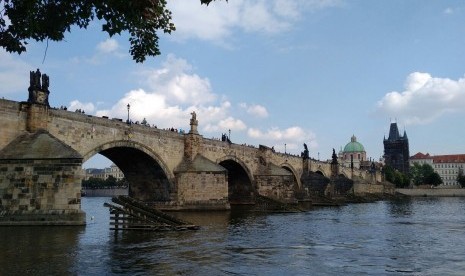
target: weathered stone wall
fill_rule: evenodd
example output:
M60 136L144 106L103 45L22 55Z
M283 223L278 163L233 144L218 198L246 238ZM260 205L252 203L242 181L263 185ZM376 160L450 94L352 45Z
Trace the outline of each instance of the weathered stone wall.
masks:
M0 167L0 224L20 224L23 222L30 221L26 224L40 224L42 220L46 224L63 224L62 220L67 220L66 224L75 224L80 225L85 224L85 215L81 210L81 178L82 180L81 160L57 160L31 160L28 162L24 160L1 160Z
M189 172L177 174L178 194L178 204L184 208L182 209L229 209L227 176L225 173Z
M17 137L26 131L26 113L20 111L21 108L18 102L0 99L0 116L1 120L0 127L0 150L8 144Z
M395 192L395 186L389 183L378 183L374 184L368 183L364 183L354 182L354 186L353 187L355 196L356 195L360 195L362 196L366 194L394 194Z
M257 175L256 178L257 187L259 194L268 197L284 202L289 203L294 203L296 200L294 188L294 181L293 176L284 176L276 175L278 176L268 175Z

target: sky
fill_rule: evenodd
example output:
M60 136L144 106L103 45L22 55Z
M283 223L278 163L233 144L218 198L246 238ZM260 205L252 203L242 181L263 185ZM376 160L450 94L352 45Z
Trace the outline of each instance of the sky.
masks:
M160 128L189 129L190 113L196 110L200 134L207 138L219 138L230 130L232 143L273 146L278 151L299 154L307 143L312 158L323 160L330 159L333 147L337 152L349 142L352 135L364 146L368 157L378 160L383 154L383 138L388 136L390 123L396 121L402 134L405 130L409 139L411 155L420 152L436 155L465 153L465 1L401 0L360 1L354 0L234 0L213 2L208 7L195 0L169 0L168 6L172 13L176 31L169 35L160 33L160 56L150 57L142 64L136 63L129 54L128 34L110 37L100 29L103 22L93 21L86 31L73 27L62 42L29 42L27 52L20 55L8 53L0 48L0 96L10 100L23 101L28 98L29 72L38 68L50 77L50 105L54 107L67 106L69 110L83 109L87 114L127 119L127 104L130 104L130 118L134 121L146 120ZM86 163L84 167L104 167L112 162L97 156Z

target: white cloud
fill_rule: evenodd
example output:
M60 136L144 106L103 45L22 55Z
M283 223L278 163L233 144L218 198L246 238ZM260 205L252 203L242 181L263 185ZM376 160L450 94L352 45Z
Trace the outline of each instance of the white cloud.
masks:
M168 5L173 14L173 21L176 26L176 31L172 36L182 40L190 38L196 38L211 41L222 44L227 44L225 42L232 32L237 29L249 32L257 32L267 34L273 34L286 31L307 11L311 12L321 9L340 6L342 2L341 0L237 0L233 1L217 1L212 3L208 6L202 5L195 1L170 1Z
M245 103L242 103L238 105L245 110L249 114L257 117L264 118L268 117L268 113L267 109L263 106L259 105L253 105L249 106Z
M196 74L192 74L192 66L185 60L170 54L167 59L163 64L163 67L159 69L150 69L140 72L140 74L145 80L144 82L148 85L149 89L156 93L164 95L167 101L171 103L191 104L196 105L214 102L217 96L212 92L210 82L207 78L202 78Z
M2 96L9 94L18 93L23 93L27 100L27 89L29 86L29 81L28 71L34 70L32 66L14 57L14 54L8 53L2 49L0 51L0 81L1 85L0 94Z
M446 78L436 78L427 73L414 72L407 77L405 85L405 90L401 92L394 91L386 94L377 104L378 110L392 117L404 118L406 124L425 124L433 121L446 113L453 112L463 112L465 104L465 78L461 78L457 80L453 80Z
M109 38L97 44L95 48L95 53L90 57L74 57L70 58L70 63L77 64L83 62L93 65L100 65L104 63L108 57L112 57L123 58L127 56L126 54L122 52L120 47L118 41L112 38Z
M70 102L68 109L70 111L74 111L78 109L85 112L86 113L93 113L95 109L95 108L94 104L90 103L81 103L81 102L77 100L74 100Z
M301 127L295 126L286 129L272 128L264 132L256 128L249 128L247 132L248 136L256 140L260 143L274 145L275 150L279 151L284 152L300 151L303 147L303 143L306 143L310 149L315 149L319 146L316 140L316 135L310 131L304 131Z
M202 126L207 126L205 131L217 131L221 129L221 125L226 122L236 129L241 129L240 121L233 118L223 121L231 115L228 115L231 104L228 100L223 100L217 103L217 95L213 93L209 80L192 73L192 66L185 60L169 54L166 60L159 68L145 68L134 74L140 78L140 82L146 87L132 90L125 94L115 105L108 109L96 111L96 116L103 116L114 117L126 120L128 114L127 105L130 105L129 115L132 122L141 121L145 118L152 125L163 128L184 128L186 131L189 126L190 112L195 111Z
M108 54L116 53L119 48L119 44L118 43L115 39L109 38L104 41L99 43L96 48L99 52L103 53Z

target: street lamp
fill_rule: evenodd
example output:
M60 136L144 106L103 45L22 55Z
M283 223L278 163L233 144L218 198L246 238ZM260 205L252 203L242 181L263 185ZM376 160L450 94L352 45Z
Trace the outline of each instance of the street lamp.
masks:
M231 130L229 128L228 132L229 130L229 136L228 137L230 141L231 139Z
M287 154L286 147L286 143L284 144L285 146L285 154Z
M130 109L130 105L128 102L127 107L128 114L127 123L130 124L130 120L129 113Z
M320 159L320 153L318 151L318 162Z

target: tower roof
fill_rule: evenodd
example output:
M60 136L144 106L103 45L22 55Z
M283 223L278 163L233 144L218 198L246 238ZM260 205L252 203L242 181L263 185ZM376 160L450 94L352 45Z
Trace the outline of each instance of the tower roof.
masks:
M390 128L389 135L387 140L392 141L394 141L402 139L407 139L407 135L405 129L402 137L400 134L398 128L397 123L391 123Z

